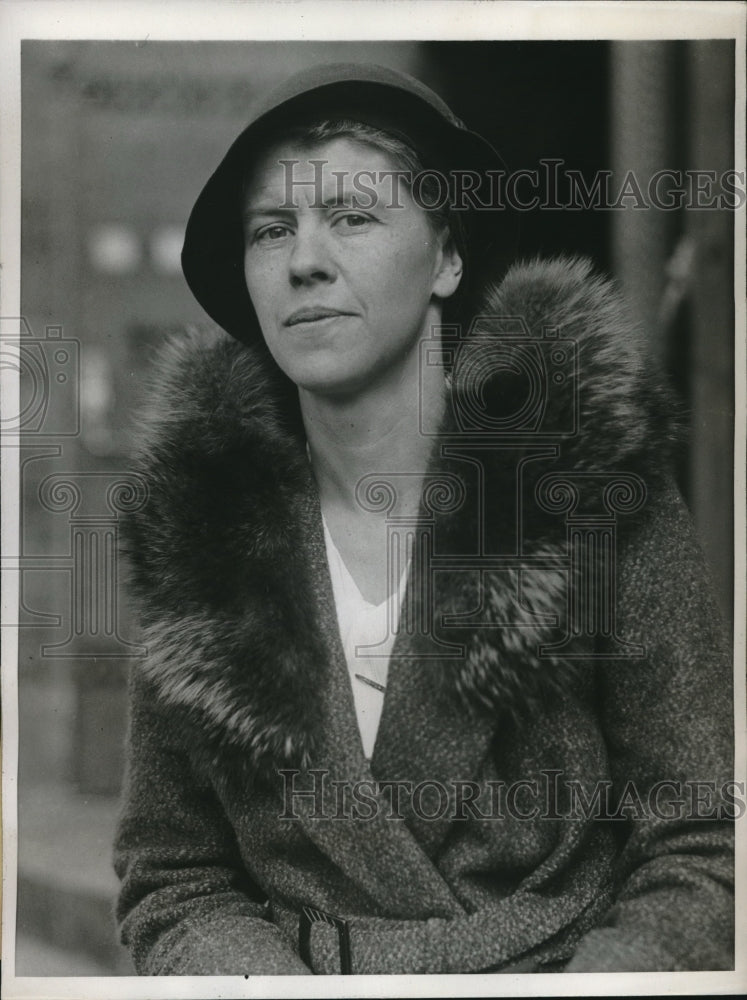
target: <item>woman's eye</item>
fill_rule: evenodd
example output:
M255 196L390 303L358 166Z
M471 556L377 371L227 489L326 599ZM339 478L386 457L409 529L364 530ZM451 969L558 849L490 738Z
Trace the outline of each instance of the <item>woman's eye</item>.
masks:
M276 224L272 224L258 230L254 237L254 242L276 242L286 236L288 232L287 226Z
M338 222L340 224L345 228L360 228L371 221L369 217L360 213L349 212L339 217Z

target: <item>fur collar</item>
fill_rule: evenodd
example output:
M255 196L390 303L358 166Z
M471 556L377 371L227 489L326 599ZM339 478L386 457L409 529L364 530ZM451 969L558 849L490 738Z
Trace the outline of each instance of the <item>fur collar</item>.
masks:
M322 709L317 678L328 655L317 620L312 575L303 554L302 509L313 489L293 392L263 355L221 334L192 335L168 344L157 369L152 411L146 419L140 467L150 490L146 506L130 516L123 531L150 656L142 667L160 699L181 712L213 760L228 752L256 769L313 763ZM553 471L580 473L636 472L650 485L662 464L662 447L668 439L668 398L646 364L616 292L583 261L561 259L513 266L499 286L490 289L453 373L452 414L440 433L447 445L471 437L461 416L486 403L496 446L484 452L488 520L497 545L530 561L538 556L550 561L565 551L565 523L528 500L540 476ZM437 672L443 693L470 707L519 720L551 694L570 690L575 672L567 658L537 655L538 646L558 636L552 622L564 617L570 583L566 569L518 567L487 573L438 573L434 599L438 615L484 609L493 622L513 622L513 627L459 629L465 652L457 664L444 659ZM497 392L479 382L490 347L516 334L518 317L525 325L524 342L535 344L550 330L571 345L577 361L547 362L565 380L562 391L550 391L534 422L515 426L526 377L507 373ZM474 543L475 511L463 506L459 511L436 511L441 551L463 553ZM432 471L462 476L465 467L446 446ZM517 504L529 510L517 530ZM544 456L537 461L537 444L544 444Z

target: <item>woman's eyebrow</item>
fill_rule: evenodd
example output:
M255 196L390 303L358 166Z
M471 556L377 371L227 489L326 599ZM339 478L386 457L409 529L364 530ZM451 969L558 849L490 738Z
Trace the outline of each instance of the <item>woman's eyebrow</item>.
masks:
M308 206L312 209L329 210L337 208L357 208L362 207L371 208L369 195L361 197L359 192L345 192L342 196L336 195L326 198L316 199ZM254 221L259 217L291 217L299 210L297 206L285 203L279 204L268 203L246 206L243 213L244 223Z
M292 206L268 203L268 204L249 205L244 208L243 215L244 222L252 221L258 217L273 217L282 216L287 217L295 214L296 209Z
M338 194L332 197L324 198L318 203L318 207L325 209L359 207L359 203L370 201L370 198L361 197L360 192L352 191L345 191L342 195Z

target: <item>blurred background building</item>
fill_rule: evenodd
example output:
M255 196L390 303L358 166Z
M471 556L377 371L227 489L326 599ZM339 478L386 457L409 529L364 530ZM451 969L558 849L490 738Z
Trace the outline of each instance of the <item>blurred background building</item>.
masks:
M112 911L116 885L109 858L123 765L127 671L142 650L122 590L123 568L116 555L119 516L139 500L139 484L128 472L133 424L152 352L168 333L205 319L180 276L179 257L185 222L197 192L243 124L253 96L305 65L330 61L377 61L411 72L439 91L462 118L493 141L511 170L537 168L542 159L560 160L591 182L600 170L646 178L660 169L723 171L733 167L734 46L726 42L209 43L28 41L22 51L22 235L23 275L22 467L24 498L21 551L19 851L17 975L124 974L132 969L115 939ZM581 253L618 278L683 403L690 439L677 458L679 483L694 513L727 620L732 609L733 214L726 210L556 210L546 207L521 213L519 255Z

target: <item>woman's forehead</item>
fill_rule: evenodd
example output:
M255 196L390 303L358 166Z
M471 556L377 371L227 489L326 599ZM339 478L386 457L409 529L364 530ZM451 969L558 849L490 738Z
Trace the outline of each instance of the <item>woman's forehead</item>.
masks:
M335 201L351 201L365 193L368 201L372 197L366 192L390 190L403 174L392 154L368 142L356 138L341 136L310 145L296 142L279 142L272 145L256 159L246 178L244 186L244 205L247 210L257 211L266 206L281 206L309 205L320 207Z

